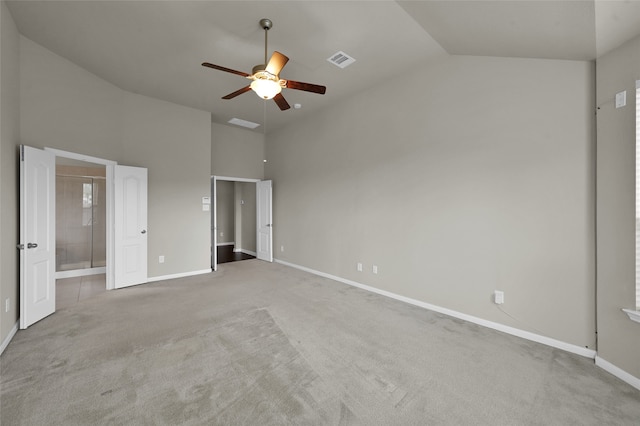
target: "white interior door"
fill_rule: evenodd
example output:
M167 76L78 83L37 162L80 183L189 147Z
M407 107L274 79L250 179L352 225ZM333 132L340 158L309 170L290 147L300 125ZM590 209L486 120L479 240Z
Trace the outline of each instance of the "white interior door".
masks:
M142 168L117 165L114 170L115 249L114 264L115 288L120 288L147 282L147 168Z
M18 247L20 251L20 328L25 329L34 323L55 312L55 154L23 145L21 149L20 174L20 242Z
M257 258L269 262L273 262L272 245L272 180L258 181L256 185L257 221Z
M212 183L211 187L212 191L211 197L212 203L211 207L212 207L212 226L211 230L212 258L212 267L214 271L217 271L217 180L214 176L211 181Z

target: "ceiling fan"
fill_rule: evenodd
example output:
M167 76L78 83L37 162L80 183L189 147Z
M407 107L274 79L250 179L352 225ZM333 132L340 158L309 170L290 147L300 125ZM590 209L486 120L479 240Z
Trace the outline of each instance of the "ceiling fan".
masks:
M250 90L254 90L257 95L264 99L273 99L281 110L288 110L290 106L281 93L282 88L286 88L299 90L321 94L325 94L326 90L325 86L318 85L290 80L280 79L279 74L289 60L287 56L277 51L274 52L267 63L267 32L273 25L271 20L264 18L259 21L260 26L265 30L265 48L264 63L254 66L251 74L231 69L206 62L202 63L203 66L242 76L253 81L249 85L227 95L222 97L222 99L231 99Z

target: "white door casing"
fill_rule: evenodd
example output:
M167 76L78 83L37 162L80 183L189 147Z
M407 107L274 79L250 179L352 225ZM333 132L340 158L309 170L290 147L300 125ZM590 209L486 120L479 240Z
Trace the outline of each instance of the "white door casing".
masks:
M272 243L272 181L270 180L256 182L257 222L257 258L269 262L273 262Z
M114 264L115 288L121 288L147 282L147 173L147 169L135 167L116 165L114 171L114 183L115 249Z
M55 312L55 154L23 145L21 149L20 174L20 242L18 246L20 250L20 328L25 329L36 322Z

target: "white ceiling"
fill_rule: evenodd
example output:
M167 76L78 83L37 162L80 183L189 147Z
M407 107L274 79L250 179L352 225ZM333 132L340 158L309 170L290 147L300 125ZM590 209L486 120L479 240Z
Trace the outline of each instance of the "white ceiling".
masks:
M254 131L263 132L275 129L390 78L397 78L418 65L448 54L458 54L581 60L592 60L640 33L640 0L610 1L598 0L472 1L334 1L23 1L7 1L19 31L25 36L125 90L212 112L212 121L223 123L235 117L263 124ZM201 67L201 62L209 62L248 73L264 59L264 32L257 23L265 16L275 23L269 33L269 54L276 49L291 58L281 74L282 78L328 86L326 96L286 89L282 92L290 104L300 103L303 108L280 111L273 101L262 101L252 91L231 100L220 100L223 96L247 85L248 81L239 76ZM342 70L325 60L339 50L355 57L356 63Z

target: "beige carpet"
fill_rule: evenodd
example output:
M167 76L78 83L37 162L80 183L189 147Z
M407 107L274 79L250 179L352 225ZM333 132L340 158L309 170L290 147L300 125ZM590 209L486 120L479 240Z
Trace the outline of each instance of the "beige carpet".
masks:
M61 310L24 331L19 331L0 359L0 423L4 425L441 425L638 425L640 421L640 392L593 365L591 360L405 304L277 264L251 260L222 265L217 273L155 283L104 293Z

